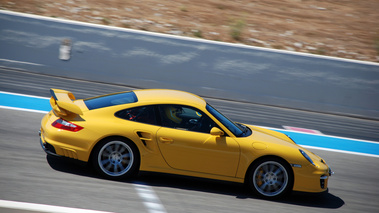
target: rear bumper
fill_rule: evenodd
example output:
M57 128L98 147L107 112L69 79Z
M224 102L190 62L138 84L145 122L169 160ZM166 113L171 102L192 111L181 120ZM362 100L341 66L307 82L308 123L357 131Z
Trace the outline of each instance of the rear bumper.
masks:
M45 141L43 141L42 136L42 134L40 130L39 132L40 140L40 144L42 148L45 152L46 154L57 157L62 157L59 155L57 155L55 150L54 146L53 146Z
M69 157L56 154L56 151L53 145L52 145L43 139L44 138L40 130L39 132L40 140L40 144L42 148L48 156L51 156L55 158L65 160L82 166L88 165L86 164L88 163L77 159L74 159Z

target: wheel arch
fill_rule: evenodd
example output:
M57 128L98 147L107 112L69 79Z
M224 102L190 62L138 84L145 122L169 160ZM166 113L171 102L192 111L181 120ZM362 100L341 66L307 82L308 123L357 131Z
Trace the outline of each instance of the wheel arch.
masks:
M95 149L96 151L96 147L100 145L103 141L112 140L128 141L132 143L131 144L135 146L135 147L138 151L138 156L140 161L141 159L141 152L138 146L135 142L127 137L123 136L115 135L110 135L112 136L107 136L99 140L92 146L88 160L88 163L92 164L92 160L94 152Z
M274 155L265 155L258 158L251 162L248 168L245 173L244 183L247 184L248 182L250 172L254 166L255 165L259 162L264 160L267 159L276 159L285 163L290 169L291 174L292 178L292 182L291 184L293 189L294 179L294 172L291 165L288 161L281 157Z

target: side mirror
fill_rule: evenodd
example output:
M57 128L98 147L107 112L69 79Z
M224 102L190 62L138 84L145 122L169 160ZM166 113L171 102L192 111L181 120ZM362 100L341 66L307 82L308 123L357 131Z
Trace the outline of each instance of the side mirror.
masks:
M217 136L223 136L224 134L224 132L218 128L217 127L213 127L210 132L212 134L210 135Z

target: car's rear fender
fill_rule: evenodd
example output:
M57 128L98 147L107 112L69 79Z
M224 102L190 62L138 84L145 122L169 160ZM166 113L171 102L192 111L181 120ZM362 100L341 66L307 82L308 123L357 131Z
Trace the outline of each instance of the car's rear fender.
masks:
M92 163L91 160L94 153L95 148L100 145L103 141L108 141L112 140L117 141L127 141L131 142L135 145L138 150L139 154L140 157L141 155L140 148L138 146L135 142L126 137L122 136L113 135L111 136L107 136L99 140L95 143L94 144L91 148L90 154L88 159L88 163Z
M89 161L91 160L94 153L95 147L99 145L102 141L107 140L122 140L120 141L126 140L132 142L136 147L138 150L140 158L141 156L140 163L140 170L150 171L154 171L158 168L166 168L164 169L170 168L161 155L160 152L153 152L146 147L146 146L141 140L137 139L133 140L130 138L125 136L117 135L109 135L100 139L95 143L93 145L91 148L90 154L88 157Z

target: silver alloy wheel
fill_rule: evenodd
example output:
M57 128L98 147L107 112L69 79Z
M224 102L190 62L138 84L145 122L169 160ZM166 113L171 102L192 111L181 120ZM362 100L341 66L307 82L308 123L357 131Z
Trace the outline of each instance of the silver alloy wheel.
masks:
M266 161L257 166L253 174L253 184L256 190L262 195L268 197L273 197L278 195L282 193L286 188L288 184L288 175L287 171L283 165L275 161Z
M134 157L133 152L130 146L125 143L121 141L110 141L103 146L100 150L98 156L98 164L101 170L106 174L110 176L115 177L123 175L130 170L132 166L134 161Z

